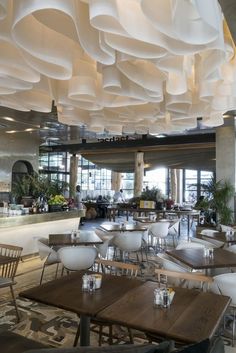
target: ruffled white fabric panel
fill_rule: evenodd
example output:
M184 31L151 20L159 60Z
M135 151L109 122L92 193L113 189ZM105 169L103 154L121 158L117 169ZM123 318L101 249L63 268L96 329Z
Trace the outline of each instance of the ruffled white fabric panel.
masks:
M223 124L223 113L236 107L236 64L235 47L217 0L77 0L0 0L0 104L4 106L24 111L31 110L50 112L52 99L57 104L59 120L65 124L86 126L90 131L99 132L108 131L115 134L138 132L155 134L181 131L196 127L198 117L203 117L203 123L207 126L217 126Z

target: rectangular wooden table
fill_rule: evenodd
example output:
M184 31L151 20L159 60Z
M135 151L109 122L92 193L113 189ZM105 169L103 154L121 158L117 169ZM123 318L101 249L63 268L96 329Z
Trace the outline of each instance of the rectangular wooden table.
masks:
M76 237L72 237L72 235L68 233L69 234L49 234L49 246L56 246L85 245L92 245L103 244L103 242L95 233L93 234L80 235L78 231L78 235Z
M101 288L96 290L94 293L82 292L82 276L84 272L80 271L46 283L40 286L35 287L22 292L18 295L25 298L73 312L80 316L80 345L84 346L88 346L90 342L90 317L95 317L99 312L119 299L130 290L142 284L141 280L135 279L131 279L121 276L107 275L103 274Z
M136 224L131 224L133 223L127 224L110 224L104 223L106 224L101 224L100 227L101 229L106 231L109 232L113 232L128 231L132 232L133 231L143 231L147 230L147 227L142 225Z
M230 302L230 298L225 296L218 295L208 292L202 292L195 290L180 288L175 288L175 295L170 308L166 309L153 307L153 301L154 297L153 292L157 285L155 282L146 282L141 286L137 287L131 291L127 292L124 296L103 310L98 313L97 317L103 320L107 320L112 321L116 324L124 325L133 328L146 332L154 333L164 338L171 339L185 343L191 343L198 342L207 338L211 338L214 334Z
M227 245L231 245L236 243L236 234L234 233L233 235L229 236L226 235L226 232L214 232L216 233L203 234L199 233L198 235L197 233L197 237L204 239L204 238L216 240L221 241L227 244Z
M189 248L187 249L183 249L166 251L167 254L183 263L193 269L200 269L198 270L206 269L236 267L236 254L221 248L215 248L213 258L204 257L204 249L198 248Z

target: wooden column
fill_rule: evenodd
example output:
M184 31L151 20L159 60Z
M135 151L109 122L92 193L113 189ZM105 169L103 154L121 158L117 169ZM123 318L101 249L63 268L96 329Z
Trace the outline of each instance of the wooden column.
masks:
M70 158L70 192L69 191L70 197L74 197L75 196L77 181L78 163L78 158L75 153Z
M144 167L144 153L142 152L136 152L135 155L135 166L134 185L134 196L140 196L142 192L143 186Z
M111 189L115 191L116 192L120 190L121 188L121 180L122 174L117 172L112 171L111 178Z

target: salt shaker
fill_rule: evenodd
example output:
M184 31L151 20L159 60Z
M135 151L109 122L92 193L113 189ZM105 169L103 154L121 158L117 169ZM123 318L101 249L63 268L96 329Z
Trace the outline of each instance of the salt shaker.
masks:
M85 273L82 278L82 291L88 291L89 290L88 285L88 278L89 276Z
M160 307L162 304L162 297L160 288L158 288L154 290L154 307Z
M168 308L170 303L168 290L165 288L163 291L163 295L162 304L163 308Z
M89 292L91 292L95 291L96 284L95 280L96 281L95 277L92 275L90 277L89 275L88 284L88 288Z

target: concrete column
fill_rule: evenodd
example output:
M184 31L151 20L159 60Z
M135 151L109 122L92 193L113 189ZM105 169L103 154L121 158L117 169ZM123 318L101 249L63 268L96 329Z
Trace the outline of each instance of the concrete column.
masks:
M134 196L140 196L142 192L143 186L144 167L144 153L142 152L136 152L135 155L135 166L134 185Z
M181 204L182 204L183 200L183 170L181 169L176 169L176 178L177 190L175 202Z
M121 189L121 185L122 175L121 173L112 171L111 178L111 189L115 191L116 192L120 190Z
M177 200L177 170L175 169L171 169L170 172L170 177L171 191L171 195L170 195L172 200Z
M78 158L74 153L70 158L70 192L70 197L74 197L75 196L77 181L78 163Z
M231 118L227 118L227 126L220 127L216 129L216 180L218 181L222 180L226 180L230 182L236 188L236 170L235 166L236 162L236 152L235 129L235 122L234 117ZM235 203L233 197L228 206L235 212Z

